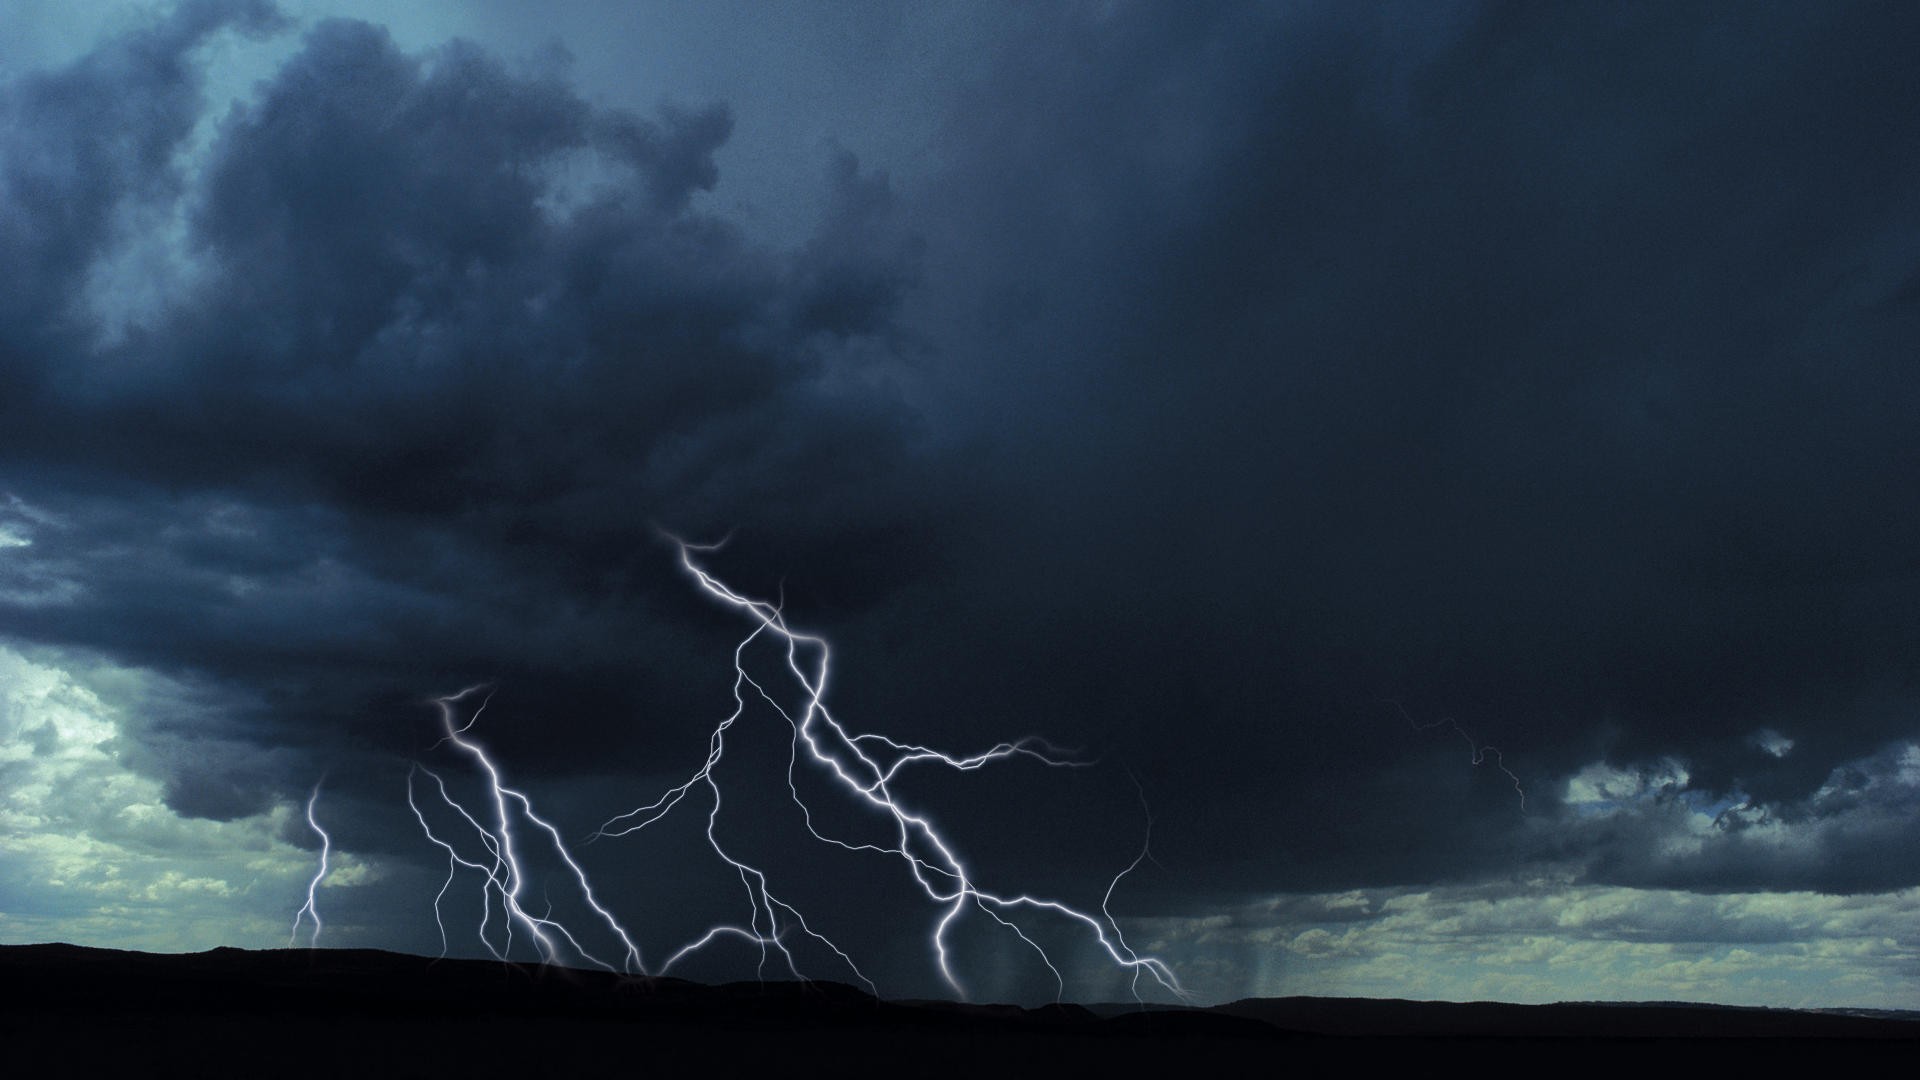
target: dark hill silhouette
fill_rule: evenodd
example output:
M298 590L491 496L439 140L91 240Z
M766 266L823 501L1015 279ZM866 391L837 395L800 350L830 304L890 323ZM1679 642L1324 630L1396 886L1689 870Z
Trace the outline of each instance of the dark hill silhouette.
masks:
M1209 1009L1055 1006L1037 1009L878 1000L857 989L833 983L738 983L719 986L491 961L441 960L366 950L217 950L192 955L159 955L54 945L0 947L0 1033L9 1061L45 1060L75 1070L122 1069L138 1075L332 1076L551 1075L642 1069L780 1070L781 1075L1141 1075L1160 1070L1235 1074L1300 1066L1429 1066L1441 1057L1475 1060L1641 1064L1781 1062L1795 1054L1915 1049L1920 1017L1680 1005L1573 1004L1534 1006L1317 998L1253 999Z

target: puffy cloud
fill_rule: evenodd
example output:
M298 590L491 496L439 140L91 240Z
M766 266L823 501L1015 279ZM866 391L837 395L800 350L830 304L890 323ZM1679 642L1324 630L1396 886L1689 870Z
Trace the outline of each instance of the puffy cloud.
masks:
M727 102L615 108L551 55L520 61L465 42L405 49L377 25L336 19L290 32L264 4L193 2L0 87L0 347L0 622L17 641L97 653L178 690L116 716L118 752L160 786L159 820L245 830L328 769L353 850L429 859L392 829L396 761L422 747L423 696L492 678L502 686L500 750L532 779L596 795L700 754L698 718L725 697L726 628L676 581L652 531L741 532L724 567L841 644L836 703L914 740L961 746L1036 731L1131 763L1156 810L1155 850L1174 873L1130 877L1127 901L1164 916L1293 889L1346 899L1279 903L1264 930L1186 923L1194 947L1261 932L1279 957L1352 966L1397 897L1552 868L1593 904L1559 909L1489 965L1532 978L1571 925L1628 927L1603 890L1888 894L1920 881L1913 831L1915 596L1914 174L1913 11L1865 4L1776 11L1734 25L1696 10L1434 6L1418 16L1327 6L1034 8L994 11L951 40L917 114L944 116L911 166L838 152L789 175L824 211L776 246L727 209L727 156L758 118ZM259 84L228 107L205 99L208 53L269 38ZM1494 744L1530 793L1527 808L1448 731L1410 729L1386 695ZM1410 939L1365 954L1376 980L1439 947ZM1027 867L1112 872L1092 841ZM1722 951L1688 977L1704 984L1753 959ZM969 823L1015 851L1025 818ZM167 889L234 878L184 867ZM1267 975L1216 956L1221 983ZM1464 904L1432 922L1477 932Z
M1568 813L1534 823L1530 837L1535 850L1581 861L1591 881L1714 891L1780 887L1848 893L1882 891L1904 885L1920 868L1913 846L1906 842L1907 825L1920 808L1920 791L1912 782L1913 743L1902 741L1833 768L1820 787L1798 799L1761 801L1739 789L1721 789L1696 782L1682 763L1670 758L1635 766L1590 763L1567 778L1563 803Z
M265 34L280 26L263 5L189 4L58 69L8 84L6 213L33 226L3 237L17 277L48 291L0 314L0 349L11 504L0 594L15 632L228 680L255 741L328 741L322 717L395 706L388 744L400 748L421 696L481 677L508 676L530 697L558 688L557 662L576 701L631 708L659 671L628 675L636 646L671 651L676 612L661 614L649 595L670 572L635 575L662 525L709 536L749 519L760 545L786 545L783 567L828 544L844 565L889 552L863 588L883 592L930 555L940 510L917 494L938 477L917 454L895 379L869 373L889 359L892 315L914 278L918 244L891 223L888 181L843 152L829 162L829 211L812 239L792 252L763 247L698 205L732 125L725 107L663 107L654 119L586 102L553 64L516 67L465 42L409 55L378 26L324 20L186 155L204 107L196 49L224 26ZM186 270L156 307L100 336L71 302L88 274L146 240L159 219L177 223ZM180 764L168 792L175 809L215 817L256 809L278 772L248 786L233 772Z
M1845 897L1808 892L1753 892L1707 896L1680 890L1577 885L1559 877L1424 890L1369 890L1373 913L1358 921L1326 919L1334 909L1352 910L1340 893L1285 896L1201 918L1148 920L1153 946L1199 958L1199 970L1218 980L1200 989L1217 998L1327 993L1454 1000L1692 1000L1755 1005L1903 1007L1920 962L1909 928L1920 911L1920 893L1912 889Z
M1601 812L1618 809L1620 805L1685 789L1690 778L1683 765L1670 758L1652 765L1636 769L1617 768L1601 761L1584 767L1567 780L1562 801L1582 812Z
M232 944L267 947L285 943L287 920L314 869L314 853L289 841L296 812L287 803L226 821L184 816L168 806L161 780L132 766L144 753L126 738L124 718L174 691L162 677L99 662L0 645L0 882L0 937L8 941L61 940L104 946L176 951ZM379 878L379 867L352 853L342 853L329 884L350 888Z

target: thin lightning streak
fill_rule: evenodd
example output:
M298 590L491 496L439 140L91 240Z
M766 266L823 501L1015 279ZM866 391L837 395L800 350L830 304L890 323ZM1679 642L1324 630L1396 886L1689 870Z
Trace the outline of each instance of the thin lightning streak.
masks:
M435 743L433 749L446 744L456 736L467 732L476 724L491 702L493 695L492 687L483 686L473 687L463 691L452 700L455 700L482 689L488 690L486 695L464 724L455 729L450 730L448 735Z
M1146 799L1145 788L1130 768L1128 774L1139 796L1142 810L1146 818L1141 847L1134 859L1111 880L1102 898L1101 910L1109 925L1113 927L1116 939L1122 949L1130 950L1125 943L1117 922L1110 913L1109 907L1112 895L1122 878L1133 872L1142 862L1151 858L1151 838L1154 820ZM1137 1001L1141 999L1138 990L1139 967L1132 971L1131 989Z
M743 937L763 949L775 948L798 975L793 955L786 949L776 910L786 912L802 932L825 944L858 974L843 950L807 926L800 913L770 893L764 873L732 856L713 833L721 805L721 790L712 773L724 754L726 733L745 712L747 687L785 720L792 732L788 779L791 798L801 808L808 833L821 842L846 850L898 856L927 897L942 908L929 940L941 978L962 998L967 992L954 970L948 931L969 907L978 908L1034 949L1064 989L1064 977L1041 945L1011 919L1016 912L1046 913L1082 925L1115 964L1131 972L1136 988L1142 972L1179 997L1187 995L1168 966L1129 947L1107 906L1117 882L1147 857L1146 849L1110 883L1098 917L1057 900L1018 893L1004 894L981 889L949 842L925 816L908 808L889 788L903 766L926 762L965 772L1020 754L1053 767L1077 767L1088 763L1059 758L1055 749L1038 738L1000 744L982 753L960 757L870 733L850 733L825 705L832 653L825 639L790 628L780 605L738 594L695 561L694 554L715 551L720 545L696 545L668 536L678 546L681 568L711 597L751 618L756 625L734 649L734 709L712 731L706 762L690 778L653 802L613 817L595 834L596 838L630 835L662 819L697 786L705 785L713 797L706 836L717 855L739 872L749 891L750 929L718 925L671 955L669 966L721 937ZM804 748L806 758L834 779L847 794L892 818L895 840L891 846L846 841L820 833L794 778ZM786 667L805 697L796 717L745 671L744 652L763 633L783 646Z
M488 878L488 885L482 889L482 914L479 930L480 941L499 959L505 959L504 953L493 947L487 936L487 928L491 915L491 891L499 882L497 875L485 865L469 861L461 857L452 845L435 834L414 797L414 774L425 771L438 785L443 800L457 811L464 813L446 792L444 782L438 775L416 764L410 771L407 782L407 798L409 806L428 839L447 852L449 860L448 874L434 900L434 915L442 942L441 957L448 955L449 943L441 906L446 894L453 885L459 866L479 871ZM491 847L491 835L474 823L481 835L483 844Z
M310 919L313 924L308 947L316 947L323 925L317 910L316 892L327 873L331 842L329 834L320 826L315 817L315 808L320 792L320 786L317 782L306 805L306 819L309 825L322 839L318 869L309 883L306 902L296 913L289 939L289 948L297 941L298 931L303 920Z
M1504 764L1504 759L1499 747L1478 742L1459 723L1450 717L1423 724L1414 719L1401 702L1389 699L1416 731L1428 731L1445 727L1460 735L1470 748L1472 766L1483 766L1490 754L1496 766L1511 782L1518 796L1521 812L1526 813L1526 795L1520 777Z

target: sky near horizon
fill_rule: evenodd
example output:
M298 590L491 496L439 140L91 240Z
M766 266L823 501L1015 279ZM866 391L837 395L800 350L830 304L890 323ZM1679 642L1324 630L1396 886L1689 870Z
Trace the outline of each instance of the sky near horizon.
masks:
M753 889L708 846L705 791L645 835L587 840L597 825L686 781L736 701L735 647L753 628L685 572L667 534L726 543L699 562L834 648L827 703L852 729L965 754L1031 735L1093 764L1067 770L1019 754L974 771L905 765L891 787L962 849L981 885L1102 910L1204 1001L1291 994L1920 1008L1920 141L1920 10L1908 5L1152 4L101 2L0 1L0 860L0 940L163 950L284 946L320 856L306 800L331 834L320 943L428 952L476 955L479 879L423 834L406 801L415 762L479 800L481 775L447 743L433 699L484 683L493 697L469 732L560 832L650 958L748 911ZM740 652L761 684L727 733L719 834L810 921L792 936L811 976L848 978L810 932L838 941L887 994L946 993L929 941L942 915L898 859L814 844L796 814L804 795L824 832L868 838L874 823L817 777L790 791L781 661L767 633ZM1077 924L1025 909L1014 934L978 907L952 928L952 965L973 998L1027 1000L1067 997L1113 998L1130 980ZM576 927L594 924L561 865L544 857L525 897ZM759 952L724 940L687 963L699 978L752 978Z

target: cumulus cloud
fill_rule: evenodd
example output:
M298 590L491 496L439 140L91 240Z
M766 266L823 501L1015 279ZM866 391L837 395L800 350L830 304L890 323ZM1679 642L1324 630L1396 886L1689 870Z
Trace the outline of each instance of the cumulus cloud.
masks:
M1840 3L1728 23L1699 9L1436 5L1416 17L1339 5L1015 8L978 20L924 90L928 159L905 166L836 148L790 169L824 212L774 245L727 211L727 154L756 120L725 101L613 107L552 55L523 59L457 40L418 48L352 19L291 27L260 2L181 3L53 69L15 74L0 91L0 361L0 630L162 676L187 697L120 715L117 740L175 818L237 827L279 807L328 767L350 849L398 857L395 763L429 743L423 697L489 679L501 686L500 750L533 778L601 792L699 754L707 711L725 699L726 628L675 580L653 530L737 536L724 567L840 644L839 706L943 746L1038 732L1133 765L1154 807L1163 875L1130 877L1128 902L1165 916L1287 890L1347 899L1305 918L1275 909L1270 956L1353 964L1397 888L1456 889L1549 868L1576 889L1889 896L1920 881L1911 829L1920 514L1914 507L1915 173L1912 10ZM268 43L260 83L229 107L205 99L208 47ZM1385 697L1498 745L1529 800L1444 731L1410 730ZM1040 865L1112 872L1095 843ZM974 827L1022 836L1012 816Z
M1567 780L1562 798L1565 804L1582 813L1604 813L1617 810L1624 805L1684 790L1691 779L1683 765L1671 758L1640 768L1622 768L1599 762L1585 766Z
M1907 989L1920 967L1909 929L1920 908L1920 893L1912 889L1845 897L1804 891L1730 893L1708 896L1681 890L1585 885L1550 877L1434 889L1368 890L1370 913L1357 919L1345 894L1308 894L1280 897L1195 919L1150 921L1153 946L1196 957L1197 970L1219 980L1203 988L1215 997L1338 994L1459 1000L1683 1000L1756 1005L1906 1007Z
M1911 765L1917 752L1914 742L1901 741L1833 768L1820 786L1801 798L1763 801L1742 791L1695 783L1683 765L1671 759L1632 768L1593 763L1567 779L1565 802L1572 814L1536 830L1535 839L1546 850L1583 853L1591 879L1624 884L1717 891L1774 887L1848 893L1881 891L1905 885L1920 869L1906 835L1920 805L1920 788Z
M131 765L145 753L126 738L124 717L171 691L162 677L75 657L65 658L0 645L0 882L0 937L10 942L48 940L172 951L236 944L265 947L284 943L287 913L314 867L314 853L288 840L296 811L286 803L222 822L181 815L168 805L162 780ZM352 887L378 878L379 868L354 854L344 852L332 884Z
M62 70L25 76L5 87L9 218L32 226L0 237L12 278L41 289L0 314L5 449L15 494L0 594L15 632L230 679L259 741L326 739L303 719L356 712L387 694L417 700L458 680L571 665L574 700L634 703L625 673L637 648L669 633L645 595L665 574L636 577L631 567L656 552L658 526L712 536L747 519L759 543L804 552L830 542L842 562L884 547L893 556L865 587L881 589L932 550L930 506L914 494L931 476L915 456L911 418L885 375L893 313L915 278L916 242L890 222L888 181L842 151L816 179L833 194L815 237L792 252L766 248L699 205L733 125L725 106L664 107L652 118L586 102L552 64L516 66L465 42L408 54L379 27L341 19L317 23L252 95L233 104L186 167L182 154L205 109L196 49L224 28L258 35L283 29L266 5L195 3L103 45ZM135 225L176 221L188 266L162 303L103 336L74 302L88 275L148 238ZM177 809L218 816L264 799L200 772L169 786ZM28 504L58 515L58 525L21 518Z

